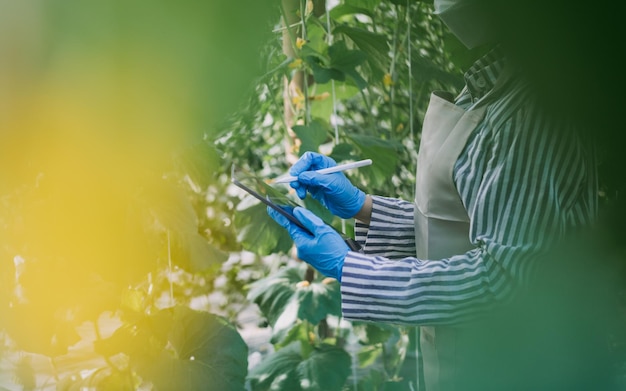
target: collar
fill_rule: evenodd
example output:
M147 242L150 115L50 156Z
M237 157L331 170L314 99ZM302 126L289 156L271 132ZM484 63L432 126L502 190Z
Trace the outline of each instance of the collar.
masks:
M500 47L496 46L482 57L475 62L464 75L465 82L469 93L473 102L477 101L493 88L506 63L505 58Z

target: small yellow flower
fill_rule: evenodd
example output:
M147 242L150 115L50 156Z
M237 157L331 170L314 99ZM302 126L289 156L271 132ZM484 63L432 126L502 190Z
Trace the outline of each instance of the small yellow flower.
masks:
M308 335L309 339L309 343L311 344L315 344L314 343L316 339L316 335L313 332L309 331Z
M292 103L295 108L295 109L300 110L304 107L304 96L302 95L296 95L291 98Z
M300 110L304 108L305 98L304 94L300 90L299 88L296 88L291 98L291 101L293 105L296 110Z
M302 49L302 47L308 42L304 39L299 37L296 40L296 45L297 49Z
M302 65L303 62L302 59L298 58L296 58L289 64L289 68L292 69L299 69Z
M385 87L389 87L394 84L392 78L391 74L387 73L386 73L383 78L383 83Z

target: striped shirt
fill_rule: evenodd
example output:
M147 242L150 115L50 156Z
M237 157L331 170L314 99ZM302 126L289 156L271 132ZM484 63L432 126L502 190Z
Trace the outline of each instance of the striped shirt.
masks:
M593 153L571 126L547 116L531 103L530 92L520 81L513 81L488 107L481 123L471 134L454 167L453 179L470 219L470 242L476 247L466 253L443 259L416 259L413 215L414 203L399 199L374 196L370 225L356 222L355 229L356 239L363 247L365 253L349 252L344 261L341 287L343 316L348 319L415 325L457 324L468 320L489 309L494 303L503 302L520 287L528 283L539 258L574 228L591 224L597 213L597 186ZM478 61L465 74L466 85L455 103L466 110L492 89L505 64L505 60L497 48Z

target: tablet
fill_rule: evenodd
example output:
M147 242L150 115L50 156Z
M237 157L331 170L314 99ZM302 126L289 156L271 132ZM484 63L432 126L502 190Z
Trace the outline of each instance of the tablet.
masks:
M314 236L312 232L303 225L292 213L293 208L301 205L286 195L286 194L271 186L262 180L248 172L234 165L231 167L231 182L282 215L297 226L312 236ZM343 233L338 232L352 251L362 252L362 248L354 239L346 237Z
M300 228L311 235L314 235L290 212L297 206L301 206L285 194L272 187L260 179L240 168L233 165L231 169L231 180L233 184L244 190L253 196L285 217Z

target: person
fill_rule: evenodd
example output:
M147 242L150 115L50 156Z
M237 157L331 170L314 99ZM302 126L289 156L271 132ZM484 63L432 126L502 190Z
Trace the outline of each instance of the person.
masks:
M456 98L449 92L433 91L423 122L417 162L415 200L409 201L387 196L366 194L340 173L321 175L314 171L335 165L334 159L318 153L307 152L291 167L290 174L299 178L291 184L301 199L310 194L339 218L355 218L355 238L362 247L362 252L350 250L339 234L308 210L296 207L292 213L315 235L309 235L270 209L270 216L288 230L300 257L326 276L336 278L341 284L342 313L346 319L419 326L419 342L425 391L511 389L511 371L498 377L499 344L511 337L511 333L502 333L498 340L493 331L502 324L491 316L494 308L505 307L530 283L548 254L571 233L593 224L597 214L597 184L594 151L575 124L542 110L520 69L508 58L484 4L477 0L434 0L435 12L467 48L489 48L464 74L465 86Z

